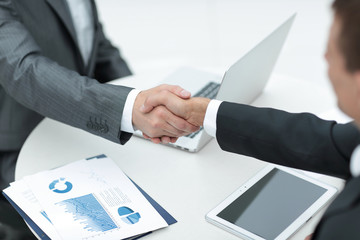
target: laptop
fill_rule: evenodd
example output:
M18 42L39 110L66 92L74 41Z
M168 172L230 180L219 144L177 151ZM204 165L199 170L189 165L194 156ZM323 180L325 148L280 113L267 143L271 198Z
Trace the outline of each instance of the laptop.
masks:
M193 97L204 97L226 101L245 104L250 104L260 95L266 84L269 78L277 60L283 45L295 18L296 14L295 13L269 35L230 67L225 73L221 81L221 76L191 68L181 68L173 73L161 82L173 85L179 85L190 92ZM191 152L197 152L205 146L212 138L201 127L200 130L191 134L179 138L176 143L169 143L167 145ZM136 130L135 135L142 137L142 133Z

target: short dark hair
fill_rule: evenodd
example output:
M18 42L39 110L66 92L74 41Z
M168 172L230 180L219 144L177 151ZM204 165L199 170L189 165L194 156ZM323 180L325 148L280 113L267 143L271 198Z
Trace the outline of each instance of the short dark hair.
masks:
M341 30L338 42L340 50L344 56L347 70L353 72L360 69L360 0L334 0L332 7L335 12L336 17L341 21Z

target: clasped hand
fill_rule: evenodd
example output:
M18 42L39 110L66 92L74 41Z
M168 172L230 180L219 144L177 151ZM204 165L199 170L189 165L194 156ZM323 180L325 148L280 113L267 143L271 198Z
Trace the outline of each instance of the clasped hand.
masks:
M149 139L155 143L174 143L179 137L187 135L198 130L200 125L202 127L207 106L210 100L205 98L192 98L190 93L178 86L168 85L164 84L157 87L144 91L140 92L135 101L134 105L132 118L134 127L142 131L145 138Z

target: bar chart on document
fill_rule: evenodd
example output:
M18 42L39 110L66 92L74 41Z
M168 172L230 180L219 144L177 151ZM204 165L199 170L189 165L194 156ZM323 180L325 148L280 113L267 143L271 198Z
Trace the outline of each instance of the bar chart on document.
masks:
M87 195L62 201L56 204L60 206L65 206L65 212L73 215L74 221L80 221L84 225L83 229L88 231L95 232L105 232L114 229L119 228L112 219L92 193Z

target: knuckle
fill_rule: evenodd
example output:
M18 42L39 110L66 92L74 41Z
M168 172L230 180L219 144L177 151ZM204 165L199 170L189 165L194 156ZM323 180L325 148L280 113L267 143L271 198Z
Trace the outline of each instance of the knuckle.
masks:
M167 95L168 91L169 90L164 89L160 91L159 95L163 97Z
M166 102L167 96L167 90L161 90L161 91L158 95L159 100L160 100L163 104L165 100Z
M154 123L154 128L159 129L157 128L161 128L161 123L157 121L155 122Z
M157 119L155 120L153 120L151 124L152 128L153 128L152 131L155 132L156 130L154 129L158 129L162 127L162 122Z

